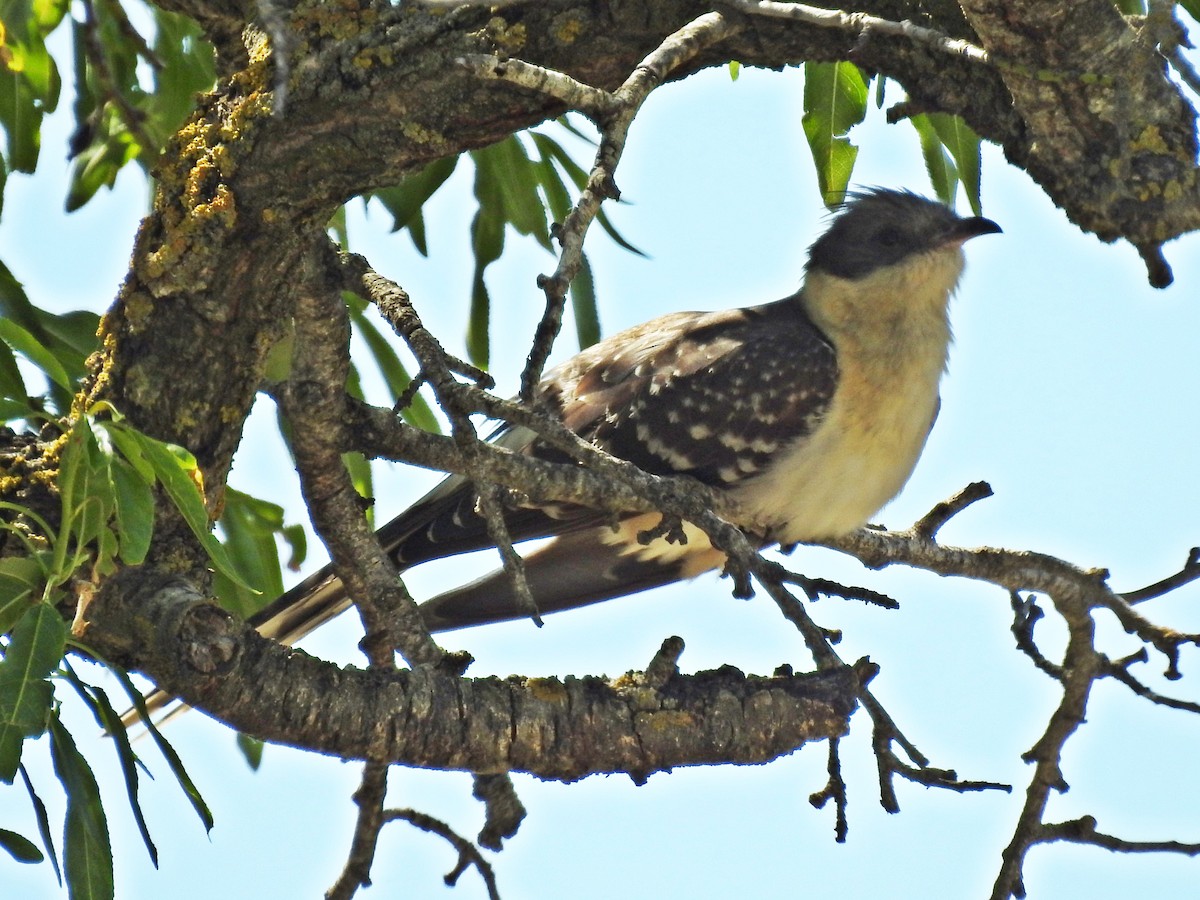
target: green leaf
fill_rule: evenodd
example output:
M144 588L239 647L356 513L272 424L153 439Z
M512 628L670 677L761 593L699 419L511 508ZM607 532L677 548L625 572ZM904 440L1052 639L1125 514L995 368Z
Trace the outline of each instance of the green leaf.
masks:
M121 423L108 423L108 432L125 457L133 464L135 458L147 463L193 533L204 548L216 571L228 578L234 583L250 591L255 589L243 580L225 549L215 537L209 528L208 514L199 490L191 475L197 468L194 458L184 449L155 440Z
M581 350L599 341L600 337L600 327L591 266L585 255L581 255L581 268L569 287L579 346Z
M519 234L534 236L548 250L551 246L544 207L538 191L538 183L534 166L517 135L510 135L507 139L470 153L476 167L475 194L482 209L488 210L502 222L512 225Z
M24 614L13 631L10 642L0 663L0 780L8 784L13 783L20 761L21 749L25 738L40 736L45 730L53 699L53 688L47 679L62 659L66 640L66 626L57 611L47 603L39 603Z
M937 133L926 114L919 114L908 117L910 122L917 133L926 167L931 183L938 198L948 205L953 205L958 182L958 172L953 160L946 151Z
M423 206L446 181L457 167L459 156L448 156L434 161L406 179L398 185L376 191L372 194L393 216L392 232L407 228L417 250L423 257L428 255L424 229Z
M64 789L67 799L64 857L68 888L72 900L111 900L114 896L113 861L108 829L96 780L84 757L80 754L71 736L55 714L50 720L51 752L55 771Z
M554 164L561 168L578 190L583 190L590 174L574 161L558 142L546 135L539 132L531 132L531 136L543 160ZM645 253L625 239L615 228L602 208L597 217L597 221L612 240L623 249L638 256L645 257ZM570 210L569 201L561 215L555 208L548 187L552 181L557 181L561 186L561 179L550 176L543 176L542 183L556 221L562 221ZM565 120L559 120L561 124L565 124ZM567 129L577 134L573 129Z
M852 63L842 61L833 63L809 62L805 64L804 109L802 124L816 167L819 187L825 203L831 206L843 201L858 151L846 136L852 127L864 119L867 107L868 85L861 71Z
M133 683L126 672L118 666L109 664L109 668L122 684L147 731L166 760L176 780L204 825L206 832L211 830L214 824L213 816L202 796L187 772L177 752L163 736L153 722L142 693Z
M472 222L472 245L475 261L466 343L471 362L485 369L489 362L490 299L484 278L485 268L501 256L504 244L504 222L481 204Z
M361 453L355 452L342 453L342 462L346 467L355 490L364 498L370 498L374 495L373 486L373 477L370 463ZM368 509L368 518L373 521L374 511L373 506Z
M62 876L50 829L49 817L44 803L34 788L26 768L22 764L20 772L35 813L40 837L60 887L62 882Z
M254 587L253 591L241 589L224 578L219 579L215 587L222 606L245 618L261 608L265 598L278 597L284 590L276 538L283 528L283 510L280 506L228 488L219 524L224 536L223 543L231 559L246 583Z
M68 8L65 0L46 2L23 2L5 2L0 9L0 119L7 137L7 169L29 173L35 172L40 148L40 127L43 115L55 111L62 83L57 68L45 45L45 39L61 22Z
M18 366L15 355L7 344L0 343L0 395L15 402L20 415L30 408L28 392ZM5 422L10 419L6 415Z
M1200 22L1200 0L1178 0L1177 5L1183 8L1193 20Z
M257 771L261 764L265 743L260 740L249 735L239 732L236 740L237 746L251 769Z
M0 319L0 339L27 358L46 374L55 383L67 390L72 390L71 380L59 360L29 332L10 320Z
M728 70L731 81L737 81L740 74L741 66L739 62L730 60L728 64Z
M93 143L81 150L74 158L65 208L67 212L74 212L83 206L103 187L112 187L120 170L128 163L136 159L141 149L113 106L105 106L101 112Z
M89 553L94 554L94 565L101 572L108 570L116 549L114 536L108 526L116 511L116 499L106 459L100 448L87 417L81 416L74 422L61 455L58 482L62 507L61 537L54 545L54 557L51 566L51 584L61 584L83 563Z
M981 138L960 117L942 113L929 113L928 119L941 141L953 158L957 167L958 179L963 186L969 203L975 215L981 215L980 191L981 187Z
M151 485L126 459L114 458L111 462L110 472L116 501L116 518L118 530L119 550L122 561L128 565L138 565L144 561L149 550L154 524L154 499Z
M23 836L7 829L0 828L0 847L9 853L16 861L24 863L35 863L40 862L45 858L36 845Z
M0 635L9 632L41 594L46 580L46 573L41 560L31 556L14 556L0 559Z
M214 49L196 22L186 16L152 7L155 25L154 53L163 65L154 70L155 87L140 106L145 115L144 128L156 145L152 148L155 152L176 132L194 108L198 94L211 88L216 82Z
M112 738L125 783L128 801L149 856L154 866L158 868L158 851L150 836L138 796L139 790L138 768L141 763L131 746L125 726L121 723L121 718L109 700L105 691L97 686L85 684L68 663L65 667L65 679L74 689L92 713L98 726Z

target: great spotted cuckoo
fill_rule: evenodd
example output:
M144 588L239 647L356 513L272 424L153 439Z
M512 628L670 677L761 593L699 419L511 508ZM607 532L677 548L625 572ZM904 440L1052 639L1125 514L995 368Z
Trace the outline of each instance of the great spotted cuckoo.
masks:
M952 339L947 307L964 267L963 242L1001 229L988 218L959 216L944 205L907 192L878 189L852 195L810 250L802 288L790 297L768 304L716 312L674 312L606 338L549 373L536 389L536 404L596 446L657 475L686 475L733 497L747 519L736 523L762 544L810 541L842 535L862 526L900 491L913 470L939 408L939 385ZM658 523L658 514L627 515L615 523L610 513L558 504L507 509L506 520L513 539L552 538L524 559L527 580L539 612L548 613L629 594L721 567L725 559L701 531L685 523L686 542L639 542L637 535ZM382 528L377 535L400 571L422 562L491 546L470 480L454 475ZM289 644L348 607L351 602L333 571L325 569L288 592L251 619L263 634ZM510 579L502 570L433 598L420 606L430 630L443 631L530 614L517 601ZM524 428L508 428L497 442L513 451L560 459Z

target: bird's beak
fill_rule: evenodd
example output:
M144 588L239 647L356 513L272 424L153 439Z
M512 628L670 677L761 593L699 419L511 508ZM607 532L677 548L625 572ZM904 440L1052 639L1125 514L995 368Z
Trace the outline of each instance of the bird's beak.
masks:
M982 217L970 217L960 219L944 235L942 241L943 245L951 245L960 244L972 238L991 233L1002 233L1001 227L992 220Z

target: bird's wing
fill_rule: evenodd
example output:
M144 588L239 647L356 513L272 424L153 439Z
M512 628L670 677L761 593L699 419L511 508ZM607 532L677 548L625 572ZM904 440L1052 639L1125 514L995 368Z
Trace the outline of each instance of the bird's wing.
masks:
M545 381L539 397L567 426L606 451L657 475L688 475L720 490L754 478L784 449L810 434L828 407L838 381L835 351L791 299L762 307L705 314L679 314L650 322L579 355ZM525 558L526 578L540 614L610 599L690 577L725 563L700 530L686 525L687 542L683 545L660 538L643 545L638 536L658 523L656 514L623 517L615 528L607 517L592 513L572 518L570 530ZM506 574L497 572L421 604L431 630L441 631L526 615ZM555 452L534 444L529 452L552 457ZM755 522L739 523L753 531Z
M780 448L808 434L827 407L837 380L836 358L832 348L790 298L766 306L711 313L675 313L607 338L548 374L537 392L539 405L589 442L654 474L684 474L721 489L756 475ZM514 542L557 535L557 541L528 557L526 569L538 608L547 611L602 600L699 573L722 562L698 533L687 547L662 552L662 540L649 552L636 542L636 533L655 524L647 520L625 535L612 531L610 515L570 504L508 508L504 516ZM379 530L380 541L401 570L425 561L491 546L469 479L454 475ZM336 577L327 567L282 596L249 620L265 635L292 642L350 605ZM476 599L482 621L523 615L502 576L476 582L452 597L442 595L424 607L435 627L462 627L478 620L463 616ZM526 428L510 428L499 434L497 444L546 459L565 461L567 456L542 443ZM490 590L498 595L489 612L481 598Z

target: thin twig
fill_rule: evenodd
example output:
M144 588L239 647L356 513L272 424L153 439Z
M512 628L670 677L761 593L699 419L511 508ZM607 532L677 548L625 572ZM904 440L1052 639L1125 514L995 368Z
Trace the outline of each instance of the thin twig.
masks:
M1133 841L1096 831L1096 819L1091 816L1084 816L1077 819L1058 823L1048 823L1042 826L1037 842L1063 841L1093 845L1117 852L1171 852L1193 856L1200 855L1200 842L1156 841Z
M326 893L326 900L350 900L360 887L370 887L370 870L373 863L380 832L384 823L383 807L386 796L388 767L387 763L367 761L364 765L362 780L353 798L359 810L345 868L335 883Z
M1183 567L1176 573L1145 587L1132 591L1124 592L1120 595L1127 604L1134 605L1155 599L1173 591L1178 588L1200 578L1200 547L1193 547L1189 552Z
M585 235L605 199L619 199L615 178L630 126L646 99L670 74L703 50L741 30L744 26L714 12L702 15L668 37L638 65L618 89L610 93L580 83L565 75L517 60L490 59L474 55L461 58L459 62L480 77L500 79L551 96L592 119L601 130L601 138L592 170L575 206L555 232L562 249L554 273L538 277L538 285L545 293L546 307L536 331L521 379L520 396L525 403L531 401L560 328L568 288L582 266L582 251Z
M796 21L813 26L843 30L861 35L867 32L874 32L902 38L975 63L986 64L990 61L987 51L967 41L952 38L935 30L916 25L909 21L893 21L862 13L849 13L799 4L776 2L772 0L731 0L732 6L747 13Z
M483 476L479 462L481 443L470 417L472 411L462 400L461 384L454 377L455 371L466 373L477 385L491 384L491 378L481 370L450 355L424 326L406 291L399 285L376 272L362 256L344 254L340 257L352 288L360 289L405 341L414 354L440 405L450 420L452 437L462 453L477 494L480 514L484 518L489 537L498 550L518 603L527 611L534 622L541 626L541 620L526 578L523 563L516 551L504 517L499 488Z
M459 858L455 868L443 878L447 886L454 886L467 868L474 867L479 873L484 882L491 900L500 900L493 869L473 843L457 834L449 825L431 816L412 809L394 809L385 811L384 816L385 822L398 821L406 821L420 829L443 837L458 851Z

